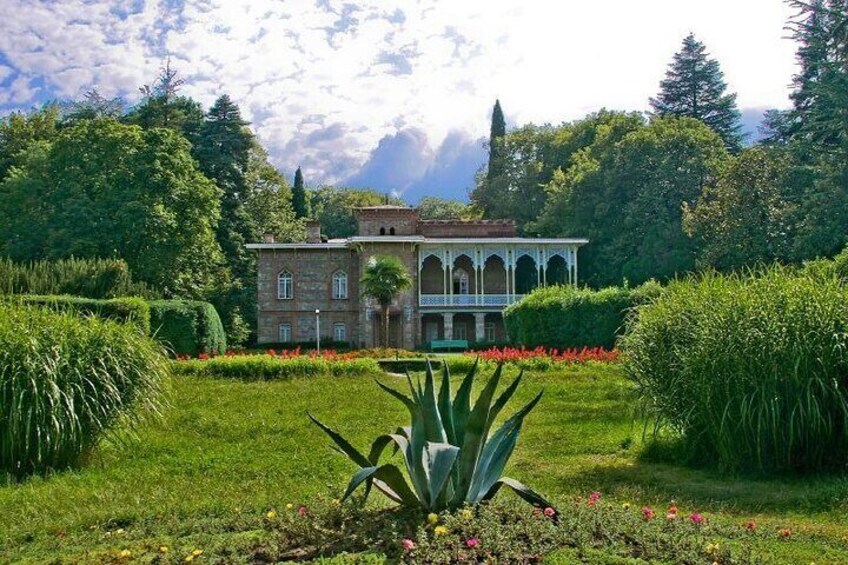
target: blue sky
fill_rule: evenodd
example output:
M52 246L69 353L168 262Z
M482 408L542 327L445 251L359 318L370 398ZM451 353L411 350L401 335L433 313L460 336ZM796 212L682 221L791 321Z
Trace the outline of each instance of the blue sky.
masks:
M496 0L376 0L357 2L326 0L102 0L0 0L0 114L54 99L72 99L95 87L103 94L138 101L138 86L152 81L168 55L187 83L183 90L208 106L219 94L229 93L239 104L276 165L289 174L300 164L310 186L329 183L394 191L414 202L425 194L465 198L485 157L483 146L495 97L501 99L509 124L552 123L575 119L601 108L644 110L685 34L693 31L720 61L750 130L765 108L788 106L788 85L794 72L794 46L783 28L791 12L781 0L610 0L606 2Z

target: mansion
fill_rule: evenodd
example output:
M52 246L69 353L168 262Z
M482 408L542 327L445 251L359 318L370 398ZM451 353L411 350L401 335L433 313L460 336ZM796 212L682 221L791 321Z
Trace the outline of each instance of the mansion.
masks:
M359 280L371 256L394 255L402 260L413 280L412 288L398 295L390 310L389 339L391 347L408 348L426 347L432 341L465 340L471 343L507 341L502 313L505 307L517 301L537 286L577 283L577 250L588 240L576 238L550 239L516 237L515 222L504 220L421 220L414 208L387 205L357 208L357 236L326 240L317 222L308 222L306 243L278 243L271 237L246 247L258 251L258 343L314 343L318 329L322 342L342 342L365 348L382 345L381 309L377 303L360 295Z

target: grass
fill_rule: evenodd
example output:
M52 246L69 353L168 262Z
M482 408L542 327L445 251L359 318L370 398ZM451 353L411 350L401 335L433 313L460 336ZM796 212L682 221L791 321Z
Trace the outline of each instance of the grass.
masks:
M406 419L401 404L380 392L368 377L320 377L282 381L244 381L203 377L181 377L174 381L172 407L164 422L141 428L137 442L125 445L101 444L84 469L0 486L0 563L80 563L127 562L116 557L125 550L150 562L162 544L169 548L168 558L176 562L197 548L204 552L199 562L247 562L257 546L275 543L263 523L266 511L291 512L285 506L337 498L354 466L330 448L328 439L304 416L307 408L363 448L373 437ZM792 540L780 541L776 535L758 550L766 563L848 563L848 479L831 474L807 478L746 479L640 459L642 427L632 423L633 392L617 366L592 365L530 375L512 403L519 406L544 386L546 396L528 419L507 474L561 500L600 489L605 500L664 508L673 499L682 509L703 511L709 518L735 523L754 518L762 531L792 528ZM547 558L550 563L574 563L574 555L568 549ZM380 562L376 556L366 556L359 562ZM336 557L322 563L340 563L345 559Z

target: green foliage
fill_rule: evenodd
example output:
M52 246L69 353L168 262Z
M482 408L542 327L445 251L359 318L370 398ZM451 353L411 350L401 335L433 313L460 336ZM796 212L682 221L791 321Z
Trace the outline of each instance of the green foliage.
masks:
M401 292L408 289L412 286L412 279L404 264L398 257L386 255L373 257L370 258L359 282L361 290L363 296L375 299L381 306L382 312L384 347L389 348L389 309L394 298Z
M684 226L688 234L698 240L698 261L700 265L728 270L758 263L768 263L778 260L786 261L792 259L792 243L797 230L798 193L803 184L794 172L790 153L780 148L757 147L744 150L732 159L720 175L715 185L706 185L695 207L690 208L685 202Z
M119 423L124 426L137 424L143 415L159 412L167 367L157 345L133 328L94 317L85 318L40 308L4 304L0 312L0 415L0 469L17 477L76 465L95 446L102 435Z
M301 167L298 167L295 173L292 194L292 204L294 211L295 217L299 219L309 217L309 210Z
M480 214L471 206L459 201L439 198L431 196L428 196L421 199L416 207L420 219L425 220L457 220L474 219Z
M681 50L675 54L666 74L666 78L660 83L661 90L657 97L649 101L657 116L691 117L700 120L720 135L728 150L737 151L741 148L740 113L736 105L736 94L726 94L727 85L724 80L718 61L709 57L704 44L699 41L691 33L684 38Z
M496 100L492 111L489 144L489 159L487 171L487 181L496 178L503 174L503 158L501 144L506 132L505 118L499 100Z
M709 273L696 278L672 283L657 300L638 309L623 341L628 375L634 380L648 411L657 419L659 431L668 430L680 439L687 455L698 462L716 462L722 469L769 471L781 470L808 471L827 467L844 468L848 458L848 289L837 280L801 274L776 266L762 272L727 276Z
M113 298L127 296L149 296L153 293L144 284L133 282L127 263L120 259L81 259L72 258L55 261L35 261L24 263L17 263L7 259L0 259L0 294L72 295L91 298Z
M409 396L378 382L380 387L405 405L411 415L411 426L380 436L373 442L368 457L362 454L340 435L310 415L310 419L326 433L344 454L362 468L351 479L342 500L348 498L359 485L366 484L366 495L373 486L393 501L403 505L436 511L489 500L505 485L531 504L544 507L552 506L542 496L517 481L501 475L515 447L525 417L541 399L542 392L511 417L493 435L489 433L498 415L515 392L522 378L521 373L495 401L494 396L499 383L503 366L499 365L479 395L472 408L470 398L476 372L476 365L468 372L455 396L451 398L450 372L445 364L440 388L437 393L432 368L427 366L424 386L419 380L415 385L408 373ZM381 454L391 445L402 454L409 484L396 464L380 462Z
M91 120L63 130L52 144L30 146L31 152L25 166L15 170L0 186L0 217L12 219L0 225L0 252L16 260L111 257L120 257L126 260L134 277L167 295L201 296L219 279L222 257L212 229L218 218L218 189L197 170L186 140L173 131L155 128L146 130L108 120Z
M154 337L166 345L169 351L176 354L196 355L200 353L223 353L227 347L226 335L220 317L212 304L200 301L178 300L158 300L150 302L150 323Z
M57 136L60 116L60 108L54 104L47 104L39 110L30 113L18 112L13 112L6 116L0 118L0 183L6 178L13 166L22 166L26 160L26 150L32 145L41 142L50 142Z
M608 115L604 127L596 127L597 135L591 144L575 155L568 169L555 175L548 188L548 201L544 212L532 229L545 236L584 236L591 242L580 250L580 275L582 280L596 287L621 283L624 278L637 284L652 278L664 280L695 268L696 243L683 232L683 205L694 206L704 187L713 183L726 162L728 155L718 135L701 122L691 118L656 118L643 126L638 117L623 115Z
M6 304L20 304L44 307L51 310L76 314L88 317L92 316L117 322L132 324L138 328L143 335L151 335L151 310L146 301L136 297L129 297L109 299L93 299L63 295L13 295L0 298L5 308Z
M354 212L357 207L381 205L386 203L386 196L374 190L367 190L339 187L324 186L310 193L310 206L313 219L317 219L321 223L322 234L330 238L341 238L355 235L357 226ZM391 196L388 203L400 205L404 204L402 200Z
M613 348L624 329L624 322L630 310L636 306L648 302L660 294L662 289L658 283L652 281L635 288L623 287L609 287L598 290L568 286L551 286L537 289L520 301L504 309L504 319L508 334L513 342L529 347L543 346L551 348L596 347Z
M274 380L321 376L357 376L380 373L380 366L371 358L343 359L320 357L298 356L286 358L279 358L269 355L238 355L230 357L217 357L206 360L196 360L176 361L173 365L174 373L180 375L211 376L248 380Z

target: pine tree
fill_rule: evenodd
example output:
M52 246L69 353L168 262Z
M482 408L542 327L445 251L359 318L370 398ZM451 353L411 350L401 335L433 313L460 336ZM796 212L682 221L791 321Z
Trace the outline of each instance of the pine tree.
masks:
M729 150L737 151L741 148L740 113L736 105L736 94L726 93L727 85L724 80L718 61L709 57L705 45L697 40L692 33L683 40L682 49L674 57L666 73L666 78L659 83L661 89L657 97L650 100L650 104L657 116L685 116L699 119L719 134Z
M489 143L489 158L487 180L491 181L494 178L503 174L504 166L501 145L506 132L504 116L499 100L496 100L492 113Z
M296 218L306 218L309 214L305 189L304 184L303 175L300 167L298 167L295 173L292 194L292 203L295 213Z

